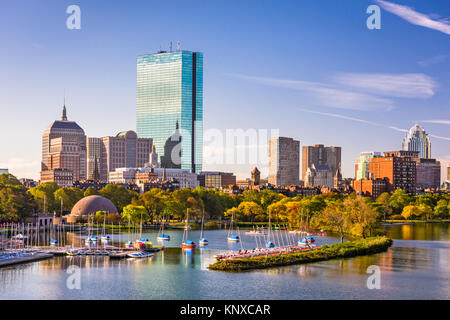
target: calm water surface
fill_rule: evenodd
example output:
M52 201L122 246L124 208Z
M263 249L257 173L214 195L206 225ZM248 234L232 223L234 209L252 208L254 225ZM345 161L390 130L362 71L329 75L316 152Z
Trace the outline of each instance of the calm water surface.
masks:
M450 224L423 224L386 227L389 235L395 239L394 246L384 253L374 255L295 266L291 266L240 273L228 273L208 271L207 266L214 261L213 256L224 250L236 250L256 247L256 237L241 234L242 243L230 243L226 241L227 232L223 230L205 231L205 237L211 242L208 247L187 253L178 248L182 238L182 231L166 231L173 239L166 244L167 248L150 259L140 260L111 260L106 257L61 257L0 270L0 299L7 299L450 299ZM381 268L381 290L371 290L367 288L367 266L376 265ZM69 276L66 269L72 265L80 266L81 275L81 290L68 290L66 283ZM137 236L125 233L120 235L114 235L114 242L134 240ZM332 237L317 237L317 245L339 241ZM86 235L68 234L68 241L76 243L84 239ZM155 243L157 231L143 234ZM192 231L189 237L196 242L199 237L199 232ZM285 233L278 233L277 241L286 241Z

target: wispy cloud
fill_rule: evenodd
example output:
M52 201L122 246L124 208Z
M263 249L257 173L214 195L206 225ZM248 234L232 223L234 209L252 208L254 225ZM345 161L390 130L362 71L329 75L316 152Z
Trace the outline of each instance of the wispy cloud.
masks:
M417 62L420 66L425 67L427 67L431 65L442 63L448 60L448 56L446 55L437 55L437 56Z
M379 4L383 8L388 11L415 25L424 27L442 32L450 36L450 24L448 19L440 19L438 17L436 21L433 17L437 15L433 14L434 15L427 15L416 11L411 7L397 4L382 0L375 0L375 2Z
M349 90L342 89L332 85L316 82L262 77L249 76L236 74L232 74L231 76L258 83L270 86L293 89L303 91L309 95L304 98L308 98L310 103L315 105L335 108L355 110L392 110L394 103L392 100L364 93L360 93Z
M363 123L369 124L375 126L380 126L386 128L387 128L400 132L405 133L409 131L406 129L396 127L382 124L371 121L353 117L333 113L321 112L307 109L299 108L299 110L310 113L332 117L347 120ZM450 141L450 137L447 137L432 135L431 134L428 136L438 139Z
M450 120L422 120L418 122L431 123L442 124L446 125L450 125Z
M342 73L334 77L334 81L340 84L361 89L367 92L384 96L407 98L428 98L434 96L434 91L437 86L432 78L424 74L380 74L358 73Z

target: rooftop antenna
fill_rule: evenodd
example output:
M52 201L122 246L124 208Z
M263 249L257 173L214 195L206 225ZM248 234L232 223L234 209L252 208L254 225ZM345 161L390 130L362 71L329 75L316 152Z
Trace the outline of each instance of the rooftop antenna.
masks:
M181 49L181 44L179 40L177 43L177 51L180 51Z

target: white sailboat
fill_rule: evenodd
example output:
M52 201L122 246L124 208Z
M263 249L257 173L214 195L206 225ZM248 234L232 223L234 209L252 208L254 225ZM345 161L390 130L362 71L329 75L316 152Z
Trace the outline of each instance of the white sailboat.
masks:
M233 233L234 216L234 212L233 211L229 230L227 238L228 241L233 242L239 242L240 240L239 236L238 235Z
M199 242L200 246L204 246L209 244L208 240L206 238L205 239L203 235L204 221L204 208L203 211L201 227L201 231L200 238Z
M160 241L170 241L170 236L166 234L164 234L164 224L165 226L164 219L164 215L162 218L162 221L160 229L158 233L157 240Z

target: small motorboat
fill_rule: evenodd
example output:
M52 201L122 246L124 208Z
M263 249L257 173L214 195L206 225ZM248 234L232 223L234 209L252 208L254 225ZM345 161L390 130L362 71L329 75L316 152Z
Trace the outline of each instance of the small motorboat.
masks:
M204 246L209 244L208 240L204 238L202 238L201 240L200 238L199 244L200 246Z
M170 241L170 236L166 234L162 234L158 236L157 239L159 241Z
M67 255L70 256L77 256L81 254L79 251L75 250L71 250L67 252Z
M265 232L262 230L250 230L252 231L248 231L244 234L249 235L265 235Z
M127 257L132 258L149 258L153 256L154 255L153 253L145 252L135 252L127 254Z
M227 240L231 242L236 242L240 241L240 239L238 235L230 235Z
M196 246L195 242L194 242L190 240L186 240L185 242L181 244L181 247L184 249L195 249L196 247Z

